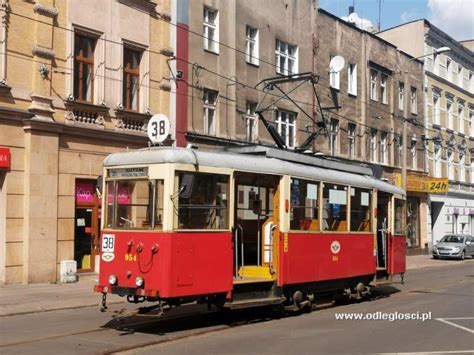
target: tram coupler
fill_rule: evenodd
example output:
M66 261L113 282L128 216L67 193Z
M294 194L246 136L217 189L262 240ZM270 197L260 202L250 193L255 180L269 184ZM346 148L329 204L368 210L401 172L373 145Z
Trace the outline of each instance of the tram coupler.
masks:
M107 304L107 294L108 293L104 292L102 294L102 305L100 309L101 312L105 312L108 309Z

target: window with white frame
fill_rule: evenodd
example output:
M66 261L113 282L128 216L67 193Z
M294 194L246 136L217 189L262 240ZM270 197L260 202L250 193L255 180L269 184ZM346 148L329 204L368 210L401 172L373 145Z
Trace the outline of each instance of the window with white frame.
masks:
M388 102L387 91L387 79L388 79L387 75L382 74L381 77L380 90L381 102L385 104L389 103Z
M373 129L371 129L370 134L369 151L370 149L370 161L375 162L377 162L377 130Z
M396 140L396 152L395 152L397 159L397 166L401 167L402 165L402 161L403 157L402 152L403 154L403 140L401 136L402 135L397 135Z
M474 74L473 72L469 72L469 91L472 93L474 93Z
M377 71L373 70L370 70L370 99L376 101L377 101Z
M350 94L356 96L357 94L357 65L355 64L349 64L348 71L348 94Z
M218 92L212 90L204 89L203 96L203 103L204 125L204 130L206 134L211 135L216 135L216 108L217 102Z
M340 88L340 71L334 71L330 66L329 70L330 74L330 85L331 87L339 90ZM332 59L335 56L331 56L331 61Z
M469 126L470 136L473 137L474 137L474 108L470 109L469 110Z
M458 132L464 134L464 105L462 102L458 102Z
M404 84L403 82L399 82L398 87L398 108L400 111L404 111Z
M446 66L447 76L446 76L448 80L452 80L452 61L448 56L446 59Z
M411 113L413 114L417 114L417 90L415 87L411 87L410 98Z
M441 56L438 54L434 53L434 68L433 72L437 75L441 74L440 73L440 64L441 64L440 60Z
M276 70L278 74L287 75L294 74L298 72L298 50L297 46L286 43L277 39L276 42L276 47L275 51L276 55Z
M258 133L258 117L256 113L255 112L257 107L257 103L253 102L247 102L246 109L246 140L249 142L255 142L257 141Z
M448 169L448 176L449 180L454 180L455 176L454 178L454 154L452 149L448 149L447 155Z
M356 142L356 124L352 123L348 123L348 158L352 160L355 156Z
M288 111L282 110L278 110L278 115L276 120L278 132L280 136L283 140L288 148L294 148L296 143L296 113Z
M329 147L330 155L333 156L337 155L338 151L338 143L339 125L339 121L335 119L331 119L330 121L329 132Z
M442 173L441 156L441 147L439 144L435 144L434 147L434 176L437 177L441 177Z
M218 15L218 11L204 6L203 15L203 29L204 45L204 49L213 52L218 53L219 49L218 44L219 36Z
M412 169L417 169L417 142L416 137L414 137L411 142L410 150L410 154L412 163Z
M463 68L461 64L458 64L457 74L458 80L458 85L461 87L463 87L463 80L464 76L463 72Z
M434 91L432 92L433 98L433 102L432 106L433 110L433 123L439 125L440 125L440 98L438 93Z
M258 29L252 27L247 25L246 28L246 62L255 65L259 65L259 33Z
M465 182L465 171L466 173L465 164L465 153L464 151L460 151L459 154L459 181L464 182Z
M388 164L388 147L387 136L388 136L387 132L381 132L380 135L380 160L379 160L381 164Z
M446 98L446 120L447 120L446 124L448 129L453 129L453 119L452 108L453 104L452 99Z
M471 179L470 179L471 184L474 184L474 154L471 150L471 161L470 166L471 174L470 172Z

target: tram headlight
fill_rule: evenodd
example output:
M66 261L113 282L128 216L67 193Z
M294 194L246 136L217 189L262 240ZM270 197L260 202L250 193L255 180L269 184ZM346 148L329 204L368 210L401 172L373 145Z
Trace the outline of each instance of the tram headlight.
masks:
M142 277L138 276L137 278L136 276L135 283L137 287L142 287L144 283L144 279Z
M117 279L116 275L112 274L110 274L108 280L110 285L115 285L117 283Z

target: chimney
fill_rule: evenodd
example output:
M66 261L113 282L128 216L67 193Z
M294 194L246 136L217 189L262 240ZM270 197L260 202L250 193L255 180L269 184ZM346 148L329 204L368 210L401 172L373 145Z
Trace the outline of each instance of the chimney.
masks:
M350 14L354 13L354 6L349 6L349 14L347 15L352 15Z

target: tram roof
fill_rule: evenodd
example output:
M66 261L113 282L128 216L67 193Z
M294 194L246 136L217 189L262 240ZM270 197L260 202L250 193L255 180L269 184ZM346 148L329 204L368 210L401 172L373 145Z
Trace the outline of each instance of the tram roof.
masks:
M341 184L352 185L365 188L374 188L388 193L405 195L404 190L396 186L367 175L315 166L309 166L302 163L265 156L244 154L222 151L209 151L184 148L164 147L153 147L139 150L112 154L105 158L104 163L106 167L134 165L141 165L171 163L234 169L240 171L278 175L286 175ZM355 172L361 171L354 167Z

